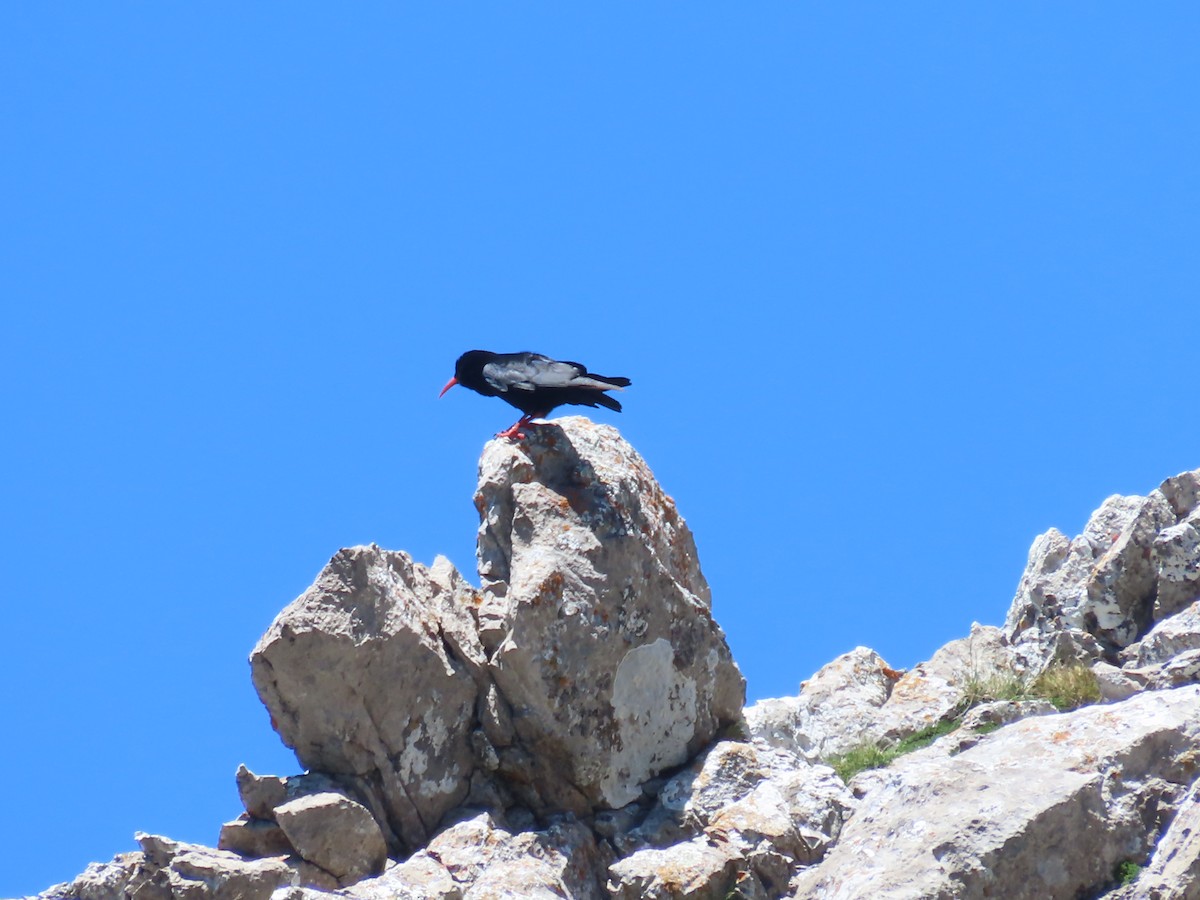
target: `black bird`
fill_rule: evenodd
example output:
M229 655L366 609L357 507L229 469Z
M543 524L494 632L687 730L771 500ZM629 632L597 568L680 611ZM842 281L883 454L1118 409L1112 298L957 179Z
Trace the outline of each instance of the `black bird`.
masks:
M520 420L495 436L513 438L525 437L520 430L533 419L548 416L553 409L561 405L604 406L619 412L622 407L618 401L604 393L608 390L621 389L631 384L630 378L593 375L580 363L554 360L540 354L529 352L501 354L480 350L471 350L460 356L455 365L455 374L440 392L439 398L457 383L485 396L498 396L524 413Z

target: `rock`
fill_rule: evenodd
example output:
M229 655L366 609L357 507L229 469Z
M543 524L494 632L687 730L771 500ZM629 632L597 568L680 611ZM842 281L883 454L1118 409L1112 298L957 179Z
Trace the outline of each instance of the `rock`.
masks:
M71 882L54 885L39 895L35 900L119 900L132 895L132 888L127 892L127 887L139 887L142 880L144 855L139 852L119 854L110 863L92 863Z
M1157 488L1167 501L1177 519L1182 520L1194 514L1200 507L1200 468L1168 478Z
M760 745L728 741L718 744L704 758L702 767L690 785L689 797L683 809L684 818L698 823L708 835L739 840L749 849L766 840L772 850L794 863L807 864L820 858L826 846L837 837L853 803L848 791L830 767L812 764Z
M370 546L339 551L314 584L276 618L251 655L252 678L279 734L306 768L322 772L357 788L356 793L404 847L422 846L442 816L466 798L475 761L470 741L478 689L471 670L483 664L483 649L466 638L452 643L446 634L469 636L475 595L447 565L431 571L406 555Z
M889 670L882 658L871 649L859 647L829 663L802 684L798 697L762 700L745 710L747 730L751 736L779 749L799 754L814 762L844 751L866 740L869 727L877 720L878 712L890 695L894 680L884 673Z
M303 859L331 874L343 885L354 883L369 875L382 873L387 856L387 847L377 823L366 808L341 794L328 792L299 798L276 807L275 816L287 839Z
M1200 741L1200 687L1192 686L1065 714L1026 719L997 731L955 757L930 750L905 756L880 773L825 860L800 874L792 885L796 897L846 898L925 897L969 898L1001 896L1012 900L1070 898L1095 892L1108 883L1118 862L1145 858L1186 785L1194 778Z
M613 838L614 845L627 857L643 849L671 849L671 854L642 856L638 876L629 884L644 885L647 867L664 866L671 871L682 858L689 865L705 859L726 875L726 860L734 860L733 872L753 876L753 882L772 896L777 896L797 869L820 858L839 832L853 802L847 788L830 768L808 763L804 758L788 754L761 743L722 741L692 765L666 782L659 794L658 804L641 825ZM722 847L720 858L710 853L698 853L692 838L699 836L709 845ZM616 876L619 883L628 873L622 869ZM750 891L749 882L738 889ZM673 876L662 874L668 882Z
M1200 598L1200 513L1193 513L1189 519L1164 529L1154 538L1152 558L1157 570L1157 581L1153 613L1154 620L1159 621L1185 608Z
M240 799L248 815L259 820L273 821L275 807L289 800L285 779L276 776L258 776L244 765L240 763L235 776Z
M1133 669L1162 664L1189 650L1200 649L1200 602L1196 602L1159 622L1139 641L1121 652L1120 657L1125 663L1124 668Z
M427 848L378 877L362 881L342 892L347 896L361 900L481 900L488 898L573 898L587 900L602 898L601 877L610 859L579 821L568 818L543 830L515 834L500 826L491 814L484 813L446 828L432 840Z
M969 636L950 642L938 650L930 660L919 664L896 680L887 699L863 734L864 739L892 742L929 728L961 711L970 694L983 688L992 679L1014 674L1017 663L1004 641L1000 628L974 623Z
M1105 900L1197 900L1200 896L1200 783L1193 784L1154 850L1153 855L1132 885L1105 895ZM1140 860L1130 859L1136 864Z
M1107 702L1124 700L1146 689L1149 681L1133 670L1125 670L1101 661L1092 664L1091 671L1096 677L1102 700Z
M1114 660L1116 652L1133 644L1152 624L1178 612L1200 597L1200 517L1196 498L1199 470L1172 477L1146 496L1112 496L1092 515L1082 535L1070 541L1054 528L1036 540L1006 620L1005 635L1019 653L1041 668L1055 659Z
M723 728L740 720L745 687L720 629L711 616L709 588L702 575L690 531L639 455L612 429L575 416L533 429L525 442L491 441L482 455L476 503L481 512L478 555L492 642L501 635L489 668L512 714L512 746L498 748L499 768L525 805L540 812L556 809L585 814L593 809L618 809L641 796L641 784L662 771L685 763Z
M39 896L45 900L208 900L268 900L277 888L291 883L296 876L293 868L278 859L247 860L233 853L138 832L135 836L142 848L141 852L122 854L108 864L93 864L71 883L56 886Z
M1135 682L1141 684L1143 690L1160 690L1200 681L1200 648L1183 652L1177 656L1158 665L1139 668L1121 669L1122 673Z
M294 851L290 842L280 826L276 822L254 819L245 814L238 819L224 824L221 829L218 844L218 849L231 851L243 856L254 858L291 855Z
M799 697L762 701L746 710L747 729L753 737L786 751L800 754L811 761L821 761L868 742L894 742L938 723L960 711L977 686L998 675L1013 674L1018 663L996 627L973 624L970 636L948 643L929 660L904 673L893 672L876 652L862 647L840 657L802 684Z
M370 546L339 551L311 588L279 615L251 656L253 679L277 729L305 767L329 776L376 816L393 851L420 848L452 809L468 803L501 812L519 804L542 816L620 808L642 796L641 784L688 761L722 729L740 719L745 686L709 608L710 598L688 529L637 453L610 428L569 417L534 429L526 442L492 441L484 451L476 500L481 513L479 552L484 591L474 592L444 559L427 569L405 555ZM248 812L263 819L278 805L278 784L241 775Z
M463 888L438 861L422 850L403 862L390 867L380 876L363 880L341 892L341 896L348 896L360 900L462 900Z
M740 852L725 843L712 843L701 836L687 842L663 849L645 849L637 852L610 867L610 876L607 887L610 897L620 900L726 900L736 886Z
M970 731L982 728L994 728L1006 725L1034 716L1050 715L1057 712L1056 708L1047 700L1036 699L1032 700L1005 700L983 703L971 709L963 715L960 725L961 729Z

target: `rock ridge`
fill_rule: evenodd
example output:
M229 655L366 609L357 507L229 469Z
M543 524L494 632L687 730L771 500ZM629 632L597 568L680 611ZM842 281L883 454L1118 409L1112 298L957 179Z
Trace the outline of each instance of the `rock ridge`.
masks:
M532 429L526 442L492 441L481 454L477 492L479 589L440 556L430 567L375 544L339 550L307 590L278 615L251 654L252 679L275 728L306 771L289 777L236 773L244 813L221 828L217 849L138 834L140 848L39 895L57 900L282 900L529 897L608 898L1200 898L1200 845L1195 841L1200 762L1200 470L1172 477L1144 497L1108 497L1075 539L1051 529L1035 540L1002 627L978 625L905 673L863 646L837 658L802 683L798 695L744 705L744 684L718 624L690 530L639 454L611 428L570 416ZM857 771L846 762L866 750L893 761ZM1054 693L1038 686L1068 678Z

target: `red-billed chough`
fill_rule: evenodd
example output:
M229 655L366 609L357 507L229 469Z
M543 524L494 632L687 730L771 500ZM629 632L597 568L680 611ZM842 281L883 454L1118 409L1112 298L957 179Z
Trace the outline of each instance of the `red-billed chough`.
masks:
M592 375L581 363L555 360L539 354L528 352L501 354L480 350L472 350L460 356L455 365L455 374L440 392L439 398L457 383L485 396L498 396L524 413L520 420L495 436L513 438L525 437L520 430L534 418L543 418L560 405L604 406L619 412L622 407L617 400L605 394L606 390L621 389L631 384L629 378Z

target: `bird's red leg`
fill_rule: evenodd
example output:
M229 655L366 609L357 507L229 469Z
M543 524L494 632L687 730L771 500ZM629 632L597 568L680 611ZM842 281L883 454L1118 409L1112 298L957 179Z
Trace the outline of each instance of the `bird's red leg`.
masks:
M499 438L520 439L524 439L526 435L519 430L530 423L533 417L532 415L526 414L509 428L496 434L495 437Z

